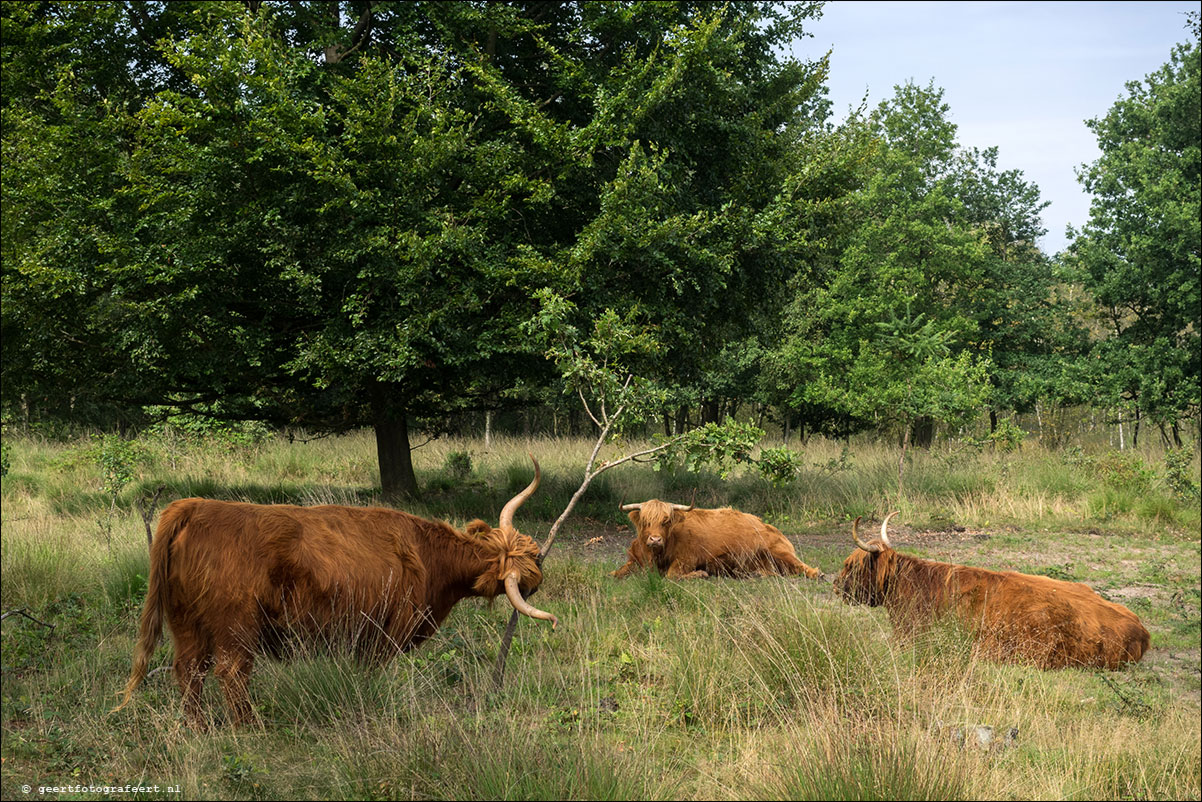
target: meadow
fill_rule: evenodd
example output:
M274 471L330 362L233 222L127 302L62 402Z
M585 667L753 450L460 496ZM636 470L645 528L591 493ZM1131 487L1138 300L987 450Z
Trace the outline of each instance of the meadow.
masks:
M726 478L626 464L599 477L567 522L547 560L535 604L560 616L559 629L521 620L501 689L490 674L509 606L471 598L459 604L433 640L375 671L345 657L313 652L287 663L259 660L250 689L264 726L233 731L214 681L205 686L212 731L199 732L183 724L171 671L154 672L125 710L109 713L126 679L146 583L147 533L137 504L163 486L158 505L192 495L270 503L379 504L374 439L367 433L307 441L264 433L188 434L169 429L131 441L98 436L57 443L31 435L5 435L2 524L3 688L3 798L308 799L977 799L1202 799L1202 736L1200 720L1200 567L1197 457L1171 463L1156 448L1119 452L1101 446L1048 450L1030 442L1010 452L958 442L912 453L904 497L897 497L897 450L887 443L810 440L800 453L804 468L795 480L779 485L739 469ZM651 572L615 582L631 532L619 502L658 497L686 503L695 489L698 506L731 505L762 516L789 536L802 560L833 575L852 548L850 520L902 510L890 532L899 550L926 557L1081 581L1137 612L1152 634L1152 649L1142 662L1119 671L1045 670L979 660L964 633L949 623L908 642L894 639L884 611L844 605L826 581L789 578L668 582ZM477 516L495 524L501 505L530 480L529 448L543 465L543 487L517 512L518 529L540 541L579 484L591 441L440 438L413 452L423 498L403 508L461 526ZM170 640L165 637L153 666L170 665ZM128 785L158 790L112 794L102 789ZM983 725L994 728L987 746L976 734Z

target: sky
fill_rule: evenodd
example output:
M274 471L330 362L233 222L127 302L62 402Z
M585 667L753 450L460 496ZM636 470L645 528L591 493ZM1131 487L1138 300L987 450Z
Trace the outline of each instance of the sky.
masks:
M835 0L824 5L822 18L807 25L813 36L794 45L794 55L810 60L832 49L829 87L835 118L840 120L867 95L869 109L893 95L893 86L910 80L924 87L932 80L942 89L962 147L999 147L999 168L1020 170L1051 204L1042 214L1047 233L1039 243L1049 256L1067 247L1066 225L1079 227L1088 221L1090 197L1075 177L1077 168L1100 157L1095 136L1084 120L1104 116L1118 99L1127 95L1125 83L1144 78L1168 62L1173 45L1189 39L1184 12L1200 10L1197 2L872 2Z

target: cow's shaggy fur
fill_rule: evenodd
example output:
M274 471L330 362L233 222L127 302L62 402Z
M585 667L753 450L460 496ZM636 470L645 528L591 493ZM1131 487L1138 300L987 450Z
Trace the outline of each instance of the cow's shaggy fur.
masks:
M123 692L123 707L144 678L165 617L174 639L174 667L188 719L201 724L201 688L211 667L219 679L235 723L254 720L246 688L256 654L284 657L298 641L347 648L366 661L379 662L421 643L435 632L457 601L468 596L492 597L505 592L504 577L515 570L523 596L537 587L542 579L536 543L510 526L495 528L477 519L460 532L443 522L433 522L393 509L322 506L259 505L192 498L174 502L163 512L152 547L148 589L131 676Z
M628 549L628 562L611 574L619 579L642 567L653 566L670 579L699 578L713 575L736 577L803 574L811 578L818 577L820 571L799 561L791 543L780 531L753 515L729 508L713 509L682 509L675 505L653 499L630 511L628 515L637 532Z

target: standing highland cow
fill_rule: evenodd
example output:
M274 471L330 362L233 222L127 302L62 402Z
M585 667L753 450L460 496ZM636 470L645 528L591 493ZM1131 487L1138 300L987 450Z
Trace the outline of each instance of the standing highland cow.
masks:
M542 583L537 544L512 526L516 510L540 485L538 461L532 483L503 507L497 528L475 519L463 531L392 509L325 506L258 505L192 498L176 501L164 511L151 550L150 576L131 676L123 692L122 708L145 676L149 660L160 637L164 616L172 632L175 650L174 668L188 720L201 724L201 689L210 667L218 676L235 724L255 720L246 689L257 653L283 657L295 640L347 646L360 658L379 663L430 638L460 598L471 596L493 597L503 592L519 613L556 623L555 616L532 607L523 597Z

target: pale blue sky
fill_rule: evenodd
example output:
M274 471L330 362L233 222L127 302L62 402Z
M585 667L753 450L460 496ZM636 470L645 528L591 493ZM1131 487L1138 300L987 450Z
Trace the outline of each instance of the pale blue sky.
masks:
M909 80L924 86L932 79L942 89L962 146L999 146L999 167L1022 170L1027 180L1039 185L1043 198L1052 202L1042 216L1048 232L1040 244L1051 255L1066 247L1065 225L1080 226L1088 220L1089 197L1075 178L1075 168L1098 157L1096 139L1083 120L1105 115L1131 80L1140 80L1167 62L1173 45L1187 40L1185 11L1200 9L1196 2L860 2L836 0L825 5L822 18L808 26L813 35L795 46L795 53L809 59L833 48L829 85L836 118L840 119L867 94L869 109L893 94L893 86Z

